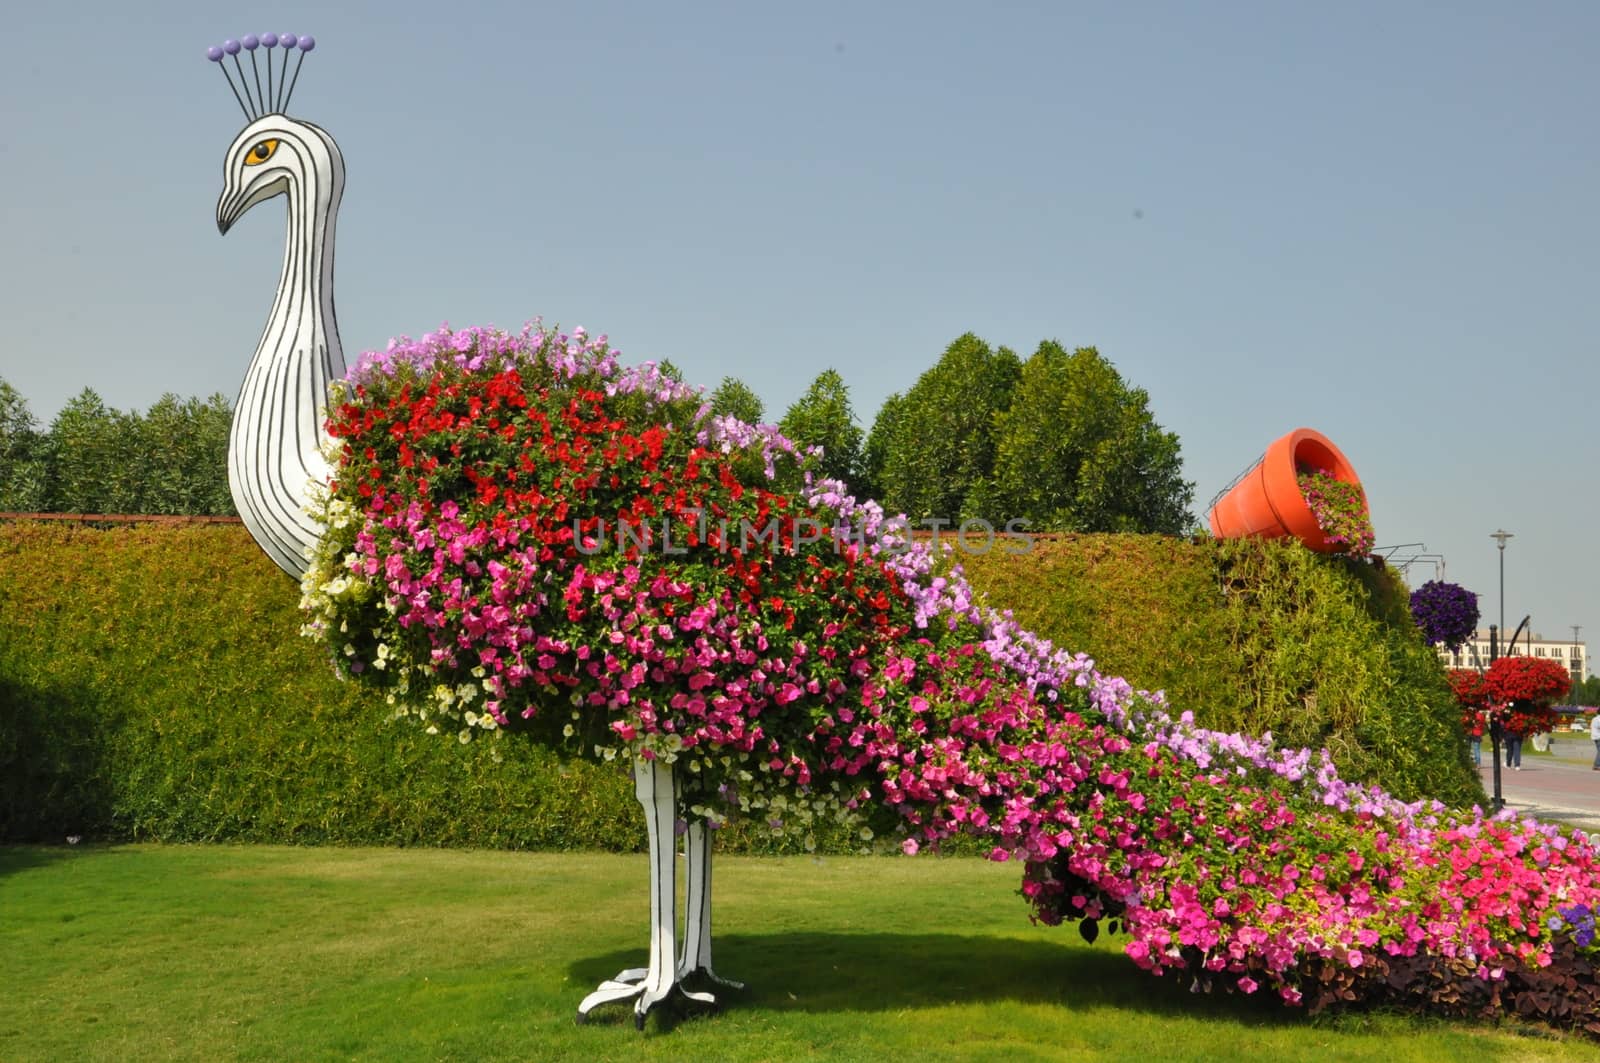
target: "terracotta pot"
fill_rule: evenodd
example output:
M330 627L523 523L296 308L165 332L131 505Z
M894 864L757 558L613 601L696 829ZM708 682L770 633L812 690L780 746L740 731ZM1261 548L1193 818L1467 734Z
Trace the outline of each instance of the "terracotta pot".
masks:
M1214 505L1208 518L1213 535L1221 539L1254 536L1269 538L1294 536L1310 549L1320 552L1336 552L1340 547L1327 543L1315 517L1305 501L1297 479L1302 472L1322 471L1341 481L1361 487L1361 483L1351 464L1331 441L1314 430L1302 427L1279 438L1270 445L1262 459L1242 476Z

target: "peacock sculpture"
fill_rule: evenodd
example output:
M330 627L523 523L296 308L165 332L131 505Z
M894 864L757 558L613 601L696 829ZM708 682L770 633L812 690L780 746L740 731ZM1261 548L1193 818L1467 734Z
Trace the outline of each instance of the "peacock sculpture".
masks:
M333 246L336 216L344 182L343 158L332 137L316 126L284 115L305 55L315 47L314 37L267 33L211 48L207 57L220 65L230 58L239 72L239 88L228 78L248 122L231 144L224 162L225 184L215 212L218 228L223 235L250 207L281 194L288 199L288 228L278 292L239 396L229 442L229 484L235 505L254 539L275 563L297 579L304 573L306 555L321 533L308 510L308 485L326 483L330 469L322 454L327 437L320 419L330 384L345 373L333 302ZM255 78L247 81L239 52L247 53ZM292 81L285 81L291 49L298 56ZM274 48L282 52L282 71L274 78ZM267 78L263 88L257 53L264 54Z
M1380 1001L1445 1015L1515 1013L1600 1035L1595 929L1600 890L1594 847L1534 821L1402 800L1340 779L1327 752L1276 748L1271 738L1213 732L977 603L957 565L837 482L812 476L810 457L773 429L714 415L698 393L648 363L626 367L604 337L532 323L517 334L475 328L394 341L344 370L332 305L332 237L344 173L338 149L323 129L285 115L289 51L309 52L311 39L266 34L213 49L248 121L227 151L218 227L279 193L288 200L288 238L280 290L242 391L230 448L230 482L251 533L277 564L301 580L306 633L328 645L343 674L381 689L395 714L462 741L527 738L631 768L649 839L651 935L647 962L604 983L579 1004L580 1019L602 1003L631 1002L637 1024L666 999L711 1005L724 985L711 966L711 855L714 832L734 816L811 842L820 826L844 824L864 848L916 852L959 833L981 838L995 860L1018 860L1033 918L1126 935L1125 954L1150 973L1185 973L1197 989L1266 993L1313 1008ZM678 836L686 854L685 912L675 911Z

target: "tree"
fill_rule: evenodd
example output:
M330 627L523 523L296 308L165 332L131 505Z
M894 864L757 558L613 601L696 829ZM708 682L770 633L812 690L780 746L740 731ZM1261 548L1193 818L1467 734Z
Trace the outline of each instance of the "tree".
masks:
M861 494L865 497L882 501L885 497L885 471L905 405L905 397L899 393L893 393L885 399L866 438L862 451Z
M849 399L848 388L840 374L831 368L819 374L806 391L788 410L779 425L786 436L803 447L820 446L824 451L815 468L818 474L838 479L853 487L860 479L862 432L856 423Z
M19 512L35 512L44 509L46 477L46 442L24 398L8 383L0 378L0 511Z
M1574 685L1572 703L1580 705L1593 706L1600 706L1600 676L1590 675Z
M917 523L931 516L951 520L967 516L993 516L976 511L976 489L990 474L994 460L996 417L1011 405L1013 391L1021 375L1021 361L1004 346L995 352L977 336L968 332L952 342L934 366L925 372L903 397L885 404L875 422L869 448L874 460L868 471L888 512L903 512Z
M195 475L195 515L237 515L228 478L228 448L233 419L233 407L227 396L219 392L213 394L194 408L194 431L198 464Z
M139 454L142 495L139 501L139 512L169 514L232 515L234 510L227 479L228 437L232 414L225 396L216 393L203 403L196 398L182 399L170 393L162 396L144 415L140 424Z
M108 513L138 512L142 504L144 464L139 457L141 433L139 415L107 408L94 389L86 388L67 403L52 423L49 435L49 473L48 508L57 512Z
M1025 518L1035 530L1184 533L1195 523L1188 509L1193 499L1193 483L1182 480L1179 442L1175 434L1162 431L1149 412L1147 392L1127 385L1115 368L1092 347L1069 353L1055 341L1045 341L1023 367L1013 402L998 418L994 472L981 494L983 510L991 522Z
M165 394L145 414L108 408L94 389L86 388L64 406L46 434L38 432L19 394L0 380L0 510L201 515L235 515L227 473L228 440L233 414L228 398L216 393L204 401Z
M712 411L718 415L731 416L750 425L762 424L764 416L764 405L757 393L741 380L732 376L725 376L713 392L710 399Z

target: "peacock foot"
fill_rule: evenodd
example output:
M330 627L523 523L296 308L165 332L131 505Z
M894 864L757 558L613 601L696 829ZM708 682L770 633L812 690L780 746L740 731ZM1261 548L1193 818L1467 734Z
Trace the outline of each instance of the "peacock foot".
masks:
M599 987L580 1002L575 1022L583 1025L592 1009L604 1004L633 1000L635 1027L642 1031L647 1015L652 1008L668 1001L680 1001L691 1006L703 1008L714 1007L718 1004L713 993L687 989L677 977L666 984L653 986L649 968L634 968L624 970L614 977L601 983ZM737 985L717 978L708 971L704 972L720 984Z
M691 970L685 971L680 970L678 977L680 981L704 981L723 988L733 990L742 990L746 988L745 983L724 977L716 973L708 966L702 966Z

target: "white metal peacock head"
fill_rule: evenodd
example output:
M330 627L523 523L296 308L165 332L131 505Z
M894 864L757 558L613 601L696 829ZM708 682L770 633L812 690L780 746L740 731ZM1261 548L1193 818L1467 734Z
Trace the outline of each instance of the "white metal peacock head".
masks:
M219 66L248 122L229 147L225 160L225 185L217 207L218 230L224 233L252 206L279 194L321 186L326 191L342 186L343 166L339 151L326 132L309 123L290 118L286 113L305 55L315 47L314 37L271 34L249 35L209 48L206 56ZM241 50L249 57L252 75L247 77L240 59ZM265 55L266 79L263 87L258 51ZM239 76L237 86L227 64L230 59ZM291 51L297 56L291 80L289 66ZM281 51L281 67L274 58Z
M279 195L286 195L288 223L282 273L274 305L236 403L229 448L229 482L235 505L255 541L285 571L298 579L304 571L306 554L321 534L308 509L313 485L327 482L323 412L330 382L342 376L345 368L335 320L332 287L334 222L344 183L343 157L333 139L320 127L285 115L305 54L315 46L313 37L269 34L227 41L208 50L208 58L219 65L248 122L226 151L223 190L216 207L217 228L224 233L252 206ZM247 76L240 52L247 54L251 71ZM290 52L298 56L291 79Z
M343 161L332 139L316 125L274 113L254 120L239 133L227 151L224 164L224 187L218 201L216 215L219 232L225 233L250 207L280 194L289 194L292 200L299 192L317 190L321 200L306 206L318 214L326 211L331 204L327 201L342 185Z

